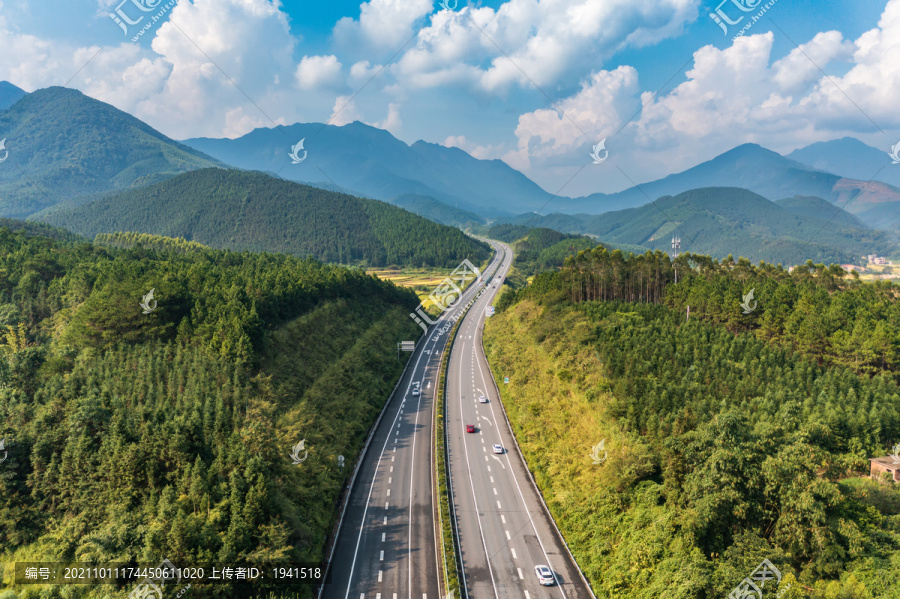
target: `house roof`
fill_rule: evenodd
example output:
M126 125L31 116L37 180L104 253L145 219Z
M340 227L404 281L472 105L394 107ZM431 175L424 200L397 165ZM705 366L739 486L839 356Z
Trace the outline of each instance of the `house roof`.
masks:
M870 458L870 462L874 462L879 464L885 466L896 468L900 468L900 462L896 462L893 456L883 456L885 457Z

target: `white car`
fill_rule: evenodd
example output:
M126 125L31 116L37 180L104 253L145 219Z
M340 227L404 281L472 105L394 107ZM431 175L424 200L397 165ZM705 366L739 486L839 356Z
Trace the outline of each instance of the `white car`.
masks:
M537 565L534 570L538 578L541 585L548 586L552 586L555 582L551 571L548 566L544 565Z
M503 449L502 445L498 444L493 444L493 452L496 454L501 454L503 453Z
M417 388L412 390L412 396L419 396L420 394L420 390Z
M479 397L479 402L482 403L488 403L488 399L484 396L483 395Z

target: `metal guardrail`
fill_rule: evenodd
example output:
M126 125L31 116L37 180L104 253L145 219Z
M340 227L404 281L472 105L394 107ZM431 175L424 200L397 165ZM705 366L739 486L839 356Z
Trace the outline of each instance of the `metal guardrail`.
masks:
M491 380L495 388L501 409L507 426L525 470L528 474L530 480L549 518L549 520L559 539L565 547L568 554L579 573L580 576L593 599L597 599L589 582L585 577L581 568L571 551L564 537L558 527L548 506L545 501L542 493L535 480L522 451L517 441L516 435L511 426L496 379L493 373L490 369L490 363L487 359L487 355L484 349L484 336L482 333L481 338L482 352L487 363L488 369L491 373Z
M356 461L351 478L340 500L342 506L338 522L330 537L330 550L326 567L326 579L329 571L345 514L349 504L349 500L357 475L374 435L398 388L403 381L412 359L416 355L414 351L409 356L403 370L379 415L375 422L371 427L367 436L366 442ZM321 598L325 585L321 585L316 597ZM423 336L428 338L424 332Z

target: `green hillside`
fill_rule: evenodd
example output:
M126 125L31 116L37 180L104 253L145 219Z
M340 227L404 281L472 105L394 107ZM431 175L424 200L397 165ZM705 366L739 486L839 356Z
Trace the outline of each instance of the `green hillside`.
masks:
M836 206L821 198L806 196L796 196L791 198L782 199L775 202L778 206L807 218L830 220L830 225L860 229L869 228L859 218L843 210L838 210Z
M679 283L674 286L670 260L662 252L631 258L600 248L573 258L561 272L540 274L525 290L504 294L496 316L486 322L485 345L492 371L511 380L499 390L520 446L555 519L597 596L645 599L666 596L696 599L727 596L766 558L783 573L780 597L896 599L900 596L900 486L868 480L869 457L887 455L900 436L900 290L895 286L844 280L842 270L813 264L790 273L768 264L758 269L745 260L721 264L701 257L679 258ZM743 314L741 298L755 288L754 312ZM693 260L697 270L684 269Z
M220 169L205 169L181 175L154 185L105 197L85 205L44 215L43 220L90 237L102 233L129 231L184 238L213 248L286 253L302 257L310 256L326 262L379 266L398 265L454 267L465 257L479 264L489 256L489 246L468 237L456 229L440 225L383 202L358 198L275 178L262 173Z
M461 227L482 224L485 220L473 212L453 207L427 196L412 194L405 194L388 200L390 203L428 219L447 226Z
M580 235L564 234L548 228L531 228L506 224L501 224L488 228L485 236L510 243L514 253L513 269L507 277L507 282L516 288L524 285L528 277L542 271L556 269L562 266L565 259L574 252L595 247L597 242L587 237Z
M57 241L0 228L0 438L5 439L8 456L0 470L0 585L3 598L90 597L126 598L130 587L76 585L15 587L10 579L15 561L158 562L161 554L177 565L247 562L322 562L325 540L335 521L338 495L353 468L338 469L337 455L354 465L369 430L403 368L394 351L398 340L419 338L420 330L407 315L418 302L415 294L357 271L282 255L241 253L188 247L172 239L172 249L147 250L149 242L164 248L164 240L143 239L141 245L129 250ZM251 597L275 591L275 597L311 598L311 586L232 590L229 585L193 585L190 597ZM298 466L288 456L301 439L308 454ZM155 309L146 314L139 304L153 287Z
M197 151L168 138L136 118L109 105L90 98L77 91L60 87L52 87L35 91L22 98L6 111L0 112L0 139L5 138L9 156L0 170L0 217L25 218L43 209L84 195L129 188L156 182L183 172L223 164Z
M787 200L783 206L747 190L737 188L711 187L688 191L675 196L665 196L641 207L602 214L598 216L552 214L542 217L534 214L518 216L511 224L533 227L547 227L564 232L596 235L603 243L640 245L653 250L671 251L671 238L674 233L682 239L682 250L722 258L729 254L744 256L754 262L763 261L788 265L801 264L810 258L816 262L851 263L870 253L890 254L895 245L884 233L860 226L856 218L823 201L808 198Z

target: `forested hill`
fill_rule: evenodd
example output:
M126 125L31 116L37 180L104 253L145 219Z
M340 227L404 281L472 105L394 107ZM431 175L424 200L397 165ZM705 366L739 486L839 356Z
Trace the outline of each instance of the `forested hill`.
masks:
M523 291L505 293L486 326L485 345L492 370L510 377L500 392L522 450L555 519L598 597L726 597L766 558L783 573L779 594L790 584L789 599L897 599L900 588L900 486L869 479L869 458L886 456L900 439L900 288L886 283L864 284L837 268L809 263L790 273L779 267L683 255L678 257L679 282L675 285L671 260L661 252L632 256L599 248L573 256L561 271L539 274Z
M399 265L453 267L465 258L479 264L489 256L489 246L465 235L457 229L441 225L380 201L363 199L275 178L262 173L219 169L205 169L185 174L148 187L131 190L99 199L89 204L56 212L42 217L45 221L91 237L99 233L126 231L180 237L215 248L286 253L302 257L311 256L325 262L379 266Z
M9 579L13 562L34 560L156 564L162 555L181 568L206 562L323 562L324 541L335 520L338 494L353 468L338 469L338 454L351 466L403 367L395 355L398 340L417 340L422 331L407 315L419 301L415 294L361 272L285 255L240 253L199 248L178 240L140 238L133 250L66 242L0 228L0 435L8 455L0 466L0 578L21 597L61 596L42 585L16 588ZM234 590L220 584L190 588L192 598L265 596L269 588ZM124 599L130 588L69 585L62 593L73 599L100 596ZM312 587L280 588L280 595L309 599ZM287 456L304 439L306 459L298 466ZM136 240L126 237L106 241L123 245Z

